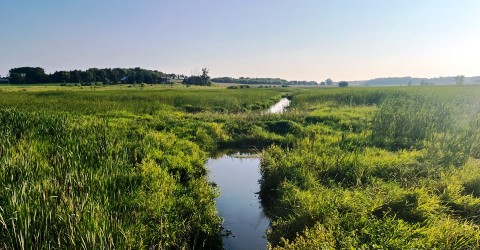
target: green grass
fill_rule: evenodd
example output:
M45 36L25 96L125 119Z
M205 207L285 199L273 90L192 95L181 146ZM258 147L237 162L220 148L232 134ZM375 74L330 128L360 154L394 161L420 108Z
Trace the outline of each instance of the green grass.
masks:
M3 93L0 102L1 107L19 107L23 109L41 109L79 113L92 113L96 114L111 111L125 111L141 114L145 113L152 114L159 110L171 108L184 109L188 107L196 108L200 110L225 111L235 112L264 109L279 99L286 91L282 89L242 89L237 91L220 88L197 88L176 87L172 88L166 87L157 88L151 87L151 89L139 87L130 88L123 86L113 87L75 87L71 89L67 87L60 89L41 91L18 91Z
M216 210L214 199L219 192L208 182L205 165L207 153L222 145L241 140L230 135L237 118L248 120L259 115L259 111L282 97L285 92L272 89L255 91L246 89L232 91L221 88L195 88L158 86L115 86L110 87L33 87L25 91L16 91L9 88L0 91L0 220L0 249L60 248L65 249L97 249L198 248L213 249L221 247L220 218Z
M272 222L272 228L268 236L269 241L275 249L318 249L322 248L355 249L474 249L480 248L478 184L480 161L476 159L478 150L480 113L480 87L456 87L361 88L318 90L303 90L293 95L293 107L304 112L305 122L303 128L306 134L287 150L274 146L264 151L261 166L261 196Z
M480 173L479 151L480 88L473 86L361 88L266 88L185 87L181 85L122 85L100 87L56 86L0 87L0 245L0 249L61 248L101 249L194 248L214 249L221 247L220 218L215 208L217 189L208 183L205 166L206 157L221 148L252 147L263 150L261 164L261 198L273 226L267 236L272 248L283 249L347 248L362 249L479 249ZM284 115L262 115L262 111L283 96L292 98L292 107Z
M0 239L5 248L19 249L44 248L148 248L156 245L171 247L218 246L220 218L216 214L213 200L215 196L204 175L205 153L196 145L170 134L134 128L134 124L111 127L106 120L93 117L79 119L70 115L60 115L43 112L28 112L5 108L0 113L2 124L0 135L2 142L0 179L2 184L0 188Z

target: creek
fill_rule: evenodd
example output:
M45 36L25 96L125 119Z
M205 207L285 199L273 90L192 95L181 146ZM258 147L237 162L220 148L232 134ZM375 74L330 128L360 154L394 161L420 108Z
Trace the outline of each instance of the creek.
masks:
M280 101L270 107L265 113L270 114L281 114L285 112L286 112L286 108L289 106L291 101L290 100L286 98L282 98Z
M220 191L220 195L216 201L218 210L220 214L224 219L223 228L223 243L225 249L265 249L267 241L264 234L269 226L270 221L265 215L257 194L259 190L259 185L258 181L261 176L259 172L260 159L256 156L246 153L240 153L238 152L232 155L223 155L218 158L210 158L207 163L210 180L216 184Z
M223 247L226 249L265 249L267 245L267 240L265 234L269 226L270 222L264 211L257 194L260 188L258 180L262 177L259 171L260 163L260 157L248 151L247 152L237 150L232 153L220 154L222 156L209 158L207 165L210 181L216 184L219 188L220 194L216 201L217 208L224 221L222 226L223 240ZM264 114L279 114L284 113L291 101L286 98L282 98L279 102L269 108Z

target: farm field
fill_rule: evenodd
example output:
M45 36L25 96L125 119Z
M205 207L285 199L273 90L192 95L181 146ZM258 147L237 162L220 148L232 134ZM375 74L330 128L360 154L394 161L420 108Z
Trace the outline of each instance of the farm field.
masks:
M208 180L205 165L208 156L224 148L253 147L261 150L260 198L271 225L267 236L271 249L433 249L476 249L480 247L480 124L480 86L360 88L250 88L228 89L223 87L137 86L82 87L38 86L29 88L1 87L0 93L0 249L60 248L65 249L216 249L221 248L221 218L214 207L218 191ZM291 106L285 114L262 114L266 109L283 97L291 98Z

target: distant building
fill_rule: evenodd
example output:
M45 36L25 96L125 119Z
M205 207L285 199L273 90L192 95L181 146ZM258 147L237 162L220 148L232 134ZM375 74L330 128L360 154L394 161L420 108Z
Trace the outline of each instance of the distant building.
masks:
M128 77L124 76L126 77L122 77L120 80L121 83L127 83L128 81Z

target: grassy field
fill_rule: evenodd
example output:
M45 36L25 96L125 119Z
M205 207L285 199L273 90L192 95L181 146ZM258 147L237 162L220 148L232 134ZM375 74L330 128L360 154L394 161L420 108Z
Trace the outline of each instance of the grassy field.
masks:
M207 182L205 165L207 153L220 146L248 140L248 136L238 133L238 137L232 136L237 126L237 118L248 121L287 92L268 88L258 91L252 89L228 90L221 88L143 87L115 86L102 88L64 87L33 87L26 90L1 89L0 96L0 217L0 249L29 249L34 248L91 249L200 248L213 249L221 247L220 227L221 219L216 211L214 199L218 191Z
M60 248L77 249L146 249L194 248L215 249L221 247L220 218L215 208L216 188L207 182L205 164L207 156L222 148L252 146L263 150L261 164L261 199L273 225L267 237L273 249L403 249L408 248L431 249L476 249L480 247L480 160L479 130L480 108L480 88L465 86L434 87L358 88L246 88L163 86L124 85L101 87L66 87L62 86L0 87L0 249ZM288 113L281 115L264 115L260 112L283 96L288 96L293 102Z
M307 90L294 94L292 107L303 112L303 135L291 148L285 149L273 146L264 151L261 167L261 195L272 221L272 228L268 238L274 249L478 249L480 245L480 162L479 157L480 87L437 87L433 88L387 88L335 89L320 91Z

